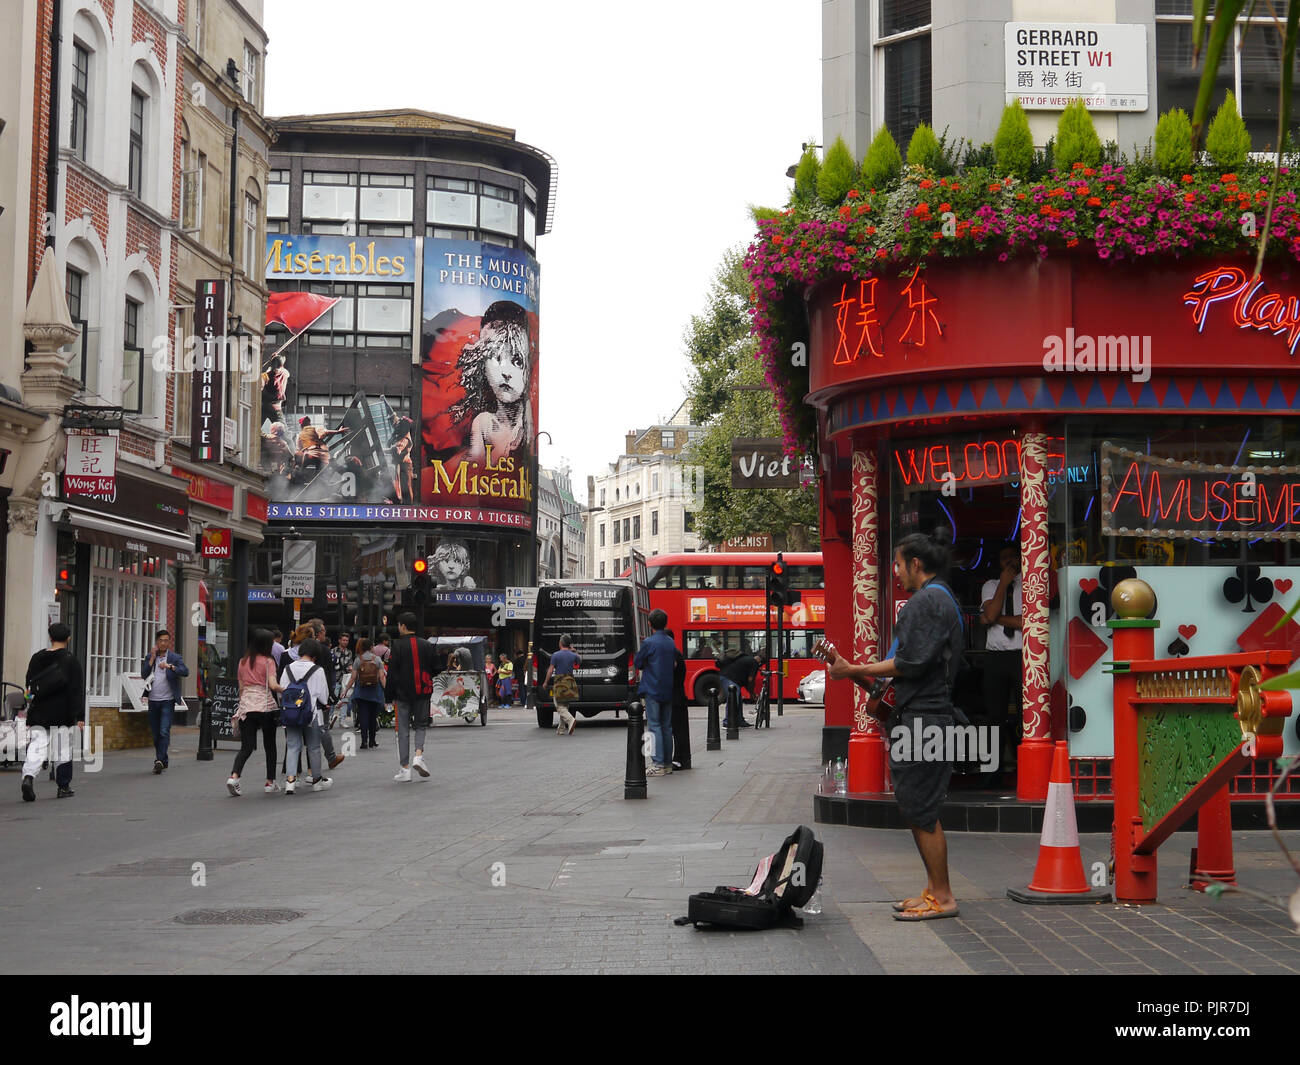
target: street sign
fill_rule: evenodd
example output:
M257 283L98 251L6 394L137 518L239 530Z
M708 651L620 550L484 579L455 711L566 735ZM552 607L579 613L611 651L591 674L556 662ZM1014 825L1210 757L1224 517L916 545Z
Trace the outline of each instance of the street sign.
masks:
M304 576L285 573L282 577L281 597L286 599L290 598L299 599L313 599L315 594L315 578L311 575Z
M295 598L314 598L316 551L316 542L312 540L296 539L285 539L283 548L281 596L286 599Z
M506 592L505 604L507 619L534 620L538 594L538 587L507 587Z

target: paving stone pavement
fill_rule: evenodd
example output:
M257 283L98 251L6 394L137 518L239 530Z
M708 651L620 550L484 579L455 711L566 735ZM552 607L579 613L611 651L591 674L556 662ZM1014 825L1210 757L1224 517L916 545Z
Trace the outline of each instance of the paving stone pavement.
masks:
M1281 913L1236 895L1215 901L1178 889L1192 836L1178 837L1162 850L1162 904L1155 907L1028 908L1004 899L1006 886L1028 882L1038 842L1032 837L960 834L948 837L962 918L909 927L889 919L889 902L918 888L921 869L909 834L814 825L826 846L824 912L801 928L739 934L673 926L691 892L747 882L757 861L798 823L811 823L811 794L819 775L821 710L797 707L715 752L705 752L703 711L693 711L694 769L649 782L649 800L622 799L625 727L614 719L594 718L565 739L538 728L529 710L497 711L486 728L447 723L432 730L426 747L433 778L397 784L393 733L381 732L381 750L352 754L336 772L329 792L263 796L260 752L250 761L239 800L223 789L235 751L228 742L212 762L195 761L196 729L176 729L170 770L154 778L151 751L110 752L100 773L76 772L74 799L54 800L52 782L40 781L38 803L21 803L17 772L0 772L0 818L8 856L0 868L0 966L6 971L117 973L391 972L688 973L1300 972L1300 942ZM1242 882L1278 894L1295 885L1270 839L1245 833L1236 837ZM301 913L285 923L193 925L176 919L199 910L277 909ZM1105 857L1107 838L1085 836L1085 861Z

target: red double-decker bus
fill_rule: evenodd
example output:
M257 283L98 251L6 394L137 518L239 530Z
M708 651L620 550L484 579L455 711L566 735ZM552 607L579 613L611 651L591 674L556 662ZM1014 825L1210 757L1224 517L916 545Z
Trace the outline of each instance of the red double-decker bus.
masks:
M647 580L650 608L662 609L687 662L686 692L690 700L707 702L709 689L718 687L717 658L748 648L761 663L764 654L766 577L776 553L725 552L660 555L647 560ZM792 602L783 608L786 671L781 689L786 700L795 700L800 679L823 665L811 656L811 649L824 634L825 604L821 553L783 553L787 567ZM776 667L776 608L772 608L772 670ZM774 701L778 693L774 686L770 695Z

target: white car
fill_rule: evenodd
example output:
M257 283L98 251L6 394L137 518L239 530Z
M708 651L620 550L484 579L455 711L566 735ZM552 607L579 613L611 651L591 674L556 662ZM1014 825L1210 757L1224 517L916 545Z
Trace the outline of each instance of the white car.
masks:
M824 704L826 677L825 670L818 669L811 672L798 683L798 701L802 703L809 703Z

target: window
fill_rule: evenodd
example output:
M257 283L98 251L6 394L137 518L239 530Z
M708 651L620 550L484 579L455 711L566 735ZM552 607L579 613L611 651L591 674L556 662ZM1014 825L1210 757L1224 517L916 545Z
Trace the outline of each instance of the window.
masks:
M693 532L695 528L695 512L686 511L684 514L684 532Z
M203 46L204 30L205 8L206 0L193 0L193 11L192 46L195 52L201 55Z
M656 470L651 472L651 493L656 495L659 491L659 472Z
M519 228L516 190L483 182L479 199L480 227L493 232L516 236Z
M605 546L606 542L606 527L603 523L598 526L599 546Z
M259 261L260 257L257 237L259 201L253 194L246 192L244 198L243 247L243 269L248 278L255 281L260 278Z
M167 592L164 561L134 552L122 552L95 545L91 550L91 573L87 693L92 703L118 705L121 674L138 672L142 649L152 646L156 631L162 624Z
M260 54L253 45L245 41L243 47L243 64L241 72L241 91L245 100L256 107L258 100Z
M70 146L79 158L85 161L87 157L87 120L89 105L90 53L79 41L74 44Z
M641 536L641 515L634 515L632 519L632 540L635 541L639 540Z
M605 579L606 575L606 563L602 560L599 565L599 575L600 579Z
M133 88L131 95L130 130L128 168L128 185L137 197L143 198L144 142L145 114L145 95Z
M661 447L665 449L672 449L675 445L675 432L671 430L663 430L661 433Z
M381 222L411 222L413 218L413 174L367 174L361 176L360 205L360 218Z
M653 510L651 513L651 537L657 537L659 533L659 514L658 510Z
M630 526L630 518L624 518L622 522L623 528L623 536L624 542L631 543Z
M599 495L599 506L604 507L606 500L606 491L602 488Z
M267 183L266 190L266 218L289 218L289 170L272 170L266 176Z
M613 543L617 544L621 543L620 529L621 530L620 522L616 519L613 523Z
M91 281L86 271L69 266L66 273L65 296L73 325L79 329L81 335L70 343L74 354L66 372L81 382L84 389L92 393L97 392L99 361L98 344L99 328L90 323L96 318L92 304ZM76 242L69 248L69 257L90 263L90 253Z
M192 180L194 203L194 228L198 231L201 239L205 223L204 211L205 207L205 185L208 166L206 154L200 151L197 155Z
M885 0L881 3L877 58L883 74L883 118L896 142L907 143L918 124L931 122L932 101L931 80L931 41L930 37L931 5L929 0Z
M141 413L144 403L143 391L144 379L143 371L144 352L139 342L140 310L142 303L128 297L125 302L123 355L123 386L122 405L125 411L132 413Z

